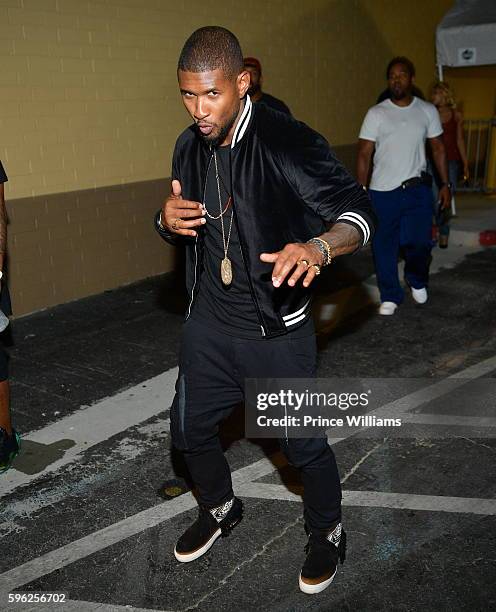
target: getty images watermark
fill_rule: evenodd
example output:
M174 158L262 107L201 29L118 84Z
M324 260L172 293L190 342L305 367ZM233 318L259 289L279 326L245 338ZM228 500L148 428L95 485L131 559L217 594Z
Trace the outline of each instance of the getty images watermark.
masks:
M458 379L333 379L247 379L245 383L246 405L245 416L246 436L257 438L306 438L328 436L339 438L348 437L352 435L366 437L403 437L434 438L466 436L496 437L496 422L494 406L496 394L496 380L487 378L478 380Z
M283 408L285 412L284 416L275 417L264 414L257 414L257 426L264 427L273 425L277 426L316 427L343 427L345 424L350 427L379 426L401 426L403 420L399 417L395 418L379 417L375 415L359 414L347 414L343 417L315 415L314 408L323 409L332 412L334 408L343 412L353 408L360 409L369 407L369 397L371 390L359 393L329 393L306 390L302 392L297 392L292 389L282 389L278 392L264 393L258 393L256 397L256 406L258 411L265 411L271 408ZM288 410L293 412L296 414L288 414Z

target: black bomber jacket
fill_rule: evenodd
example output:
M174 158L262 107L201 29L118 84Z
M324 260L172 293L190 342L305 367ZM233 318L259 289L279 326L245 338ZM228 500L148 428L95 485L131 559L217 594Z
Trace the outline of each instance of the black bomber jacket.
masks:
M310 299L312 287L304 288L301 282L292 288L285 283L276 289L272 283L272 265L260 261L260 253L278 251L288 243L302 242L324 233L330 225L338 222L350 224L359 230L363 246L371 239L376 221L368 195L338 160L325 139L302 122L262 105L254 105L247 95L242 114L234 132L231 145L231 188L234 216L251 295L259 318L262 336L271 337L282 335L304 323L310 315ZM183 199L203 202L207 171L212 154L210 147L197 134L193 124L181 134L176 143L173 158L172 178L181 181ZM179 236L168 232L160 226L160 210L155 217L155 228L164 239L173 244L184 244L186 251L186 285L190 297L186 318L190 315L201 278L204 227L198 229L196 238Z

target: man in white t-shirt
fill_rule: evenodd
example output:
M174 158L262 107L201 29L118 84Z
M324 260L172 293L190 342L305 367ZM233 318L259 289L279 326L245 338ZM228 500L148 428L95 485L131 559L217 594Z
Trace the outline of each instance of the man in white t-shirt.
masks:
M396 57L388 64L387 77L391 97L370 108L360 130L357 169L357 179L366 189L373 156L373 167L369 190L373 205L378 217L378 225L373 242L373 249L377 280L381 297L380 315L392 315L404 298L404 293L399 281L397 264L399 249L403 249L405 260L405 280L411 290L413 299L420 304L426 303L431 246L432 206L431 176L426 173L426 158L425 145L428 140L432 150L432 157L443 183L439 196L443 208L450 206L451 196L448 180L446 155L441 136L443 131L437 110L434 106L412 95L415 72L412 62L404 57Z

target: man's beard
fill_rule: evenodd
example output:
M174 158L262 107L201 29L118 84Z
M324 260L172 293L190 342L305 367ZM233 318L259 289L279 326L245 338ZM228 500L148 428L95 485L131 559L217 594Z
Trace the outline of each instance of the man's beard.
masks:
M218 135L213 137L210 135L203 135L198 129L198 133L205 143L215 148L222 144L235 122L238 116L239 108L224 126L222 126Z
M250 85L250 86L247 93L252 97L261 90L260 84L256 84L258 85Z
M390 89L390 97L395 100L401 100L409 96L409 91L407 90L400 90L396 92L394 89Z

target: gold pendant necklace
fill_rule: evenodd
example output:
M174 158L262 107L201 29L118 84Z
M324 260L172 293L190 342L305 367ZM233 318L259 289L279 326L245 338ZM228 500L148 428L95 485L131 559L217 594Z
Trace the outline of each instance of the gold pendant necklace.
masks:
M232 227L234 210L231 211L231 215L227 239L225 238L224 217L222 209L222 203L218 170L217 159L215 151L214 152L214 161L216 173L217 188L218 192L220 216L223 243L224 257L221 262L220 270L220 274L222 282L225 286L229 286L233 280L233 275L232 264L228 256L228 251Z
M232 265L230 259L226 256L221 262L221 277L223 284L227 286L230 285L233 279L232 270Z

